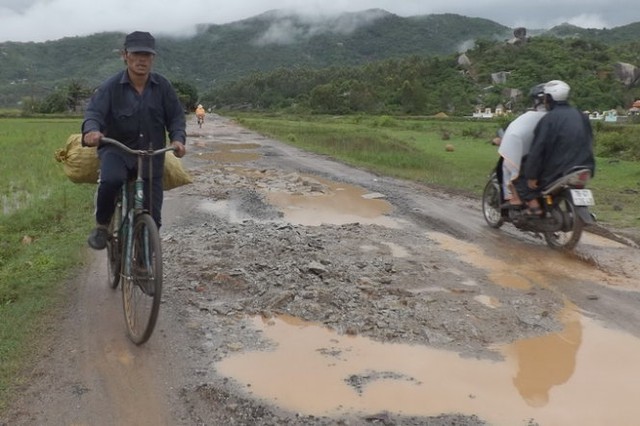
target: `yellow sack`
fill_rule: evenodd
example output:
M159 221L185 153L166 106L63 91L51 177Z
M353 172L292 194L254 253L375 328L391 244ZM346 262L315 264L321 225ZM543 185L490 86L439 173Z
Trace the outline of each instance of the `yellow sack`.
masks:
M166 152L165 157L163 175L163 187L165 191L181 186L192 183L192 178L183 168L181 160L175 156L173 152Z
M65 175L74 183L91 183L96 184L98 179L100 164L97 154L97 149L94 147L83 147L81 143L82 134L72 134L68 139L63 149L58 149L55 153L55 157L57 161L62 163Z
M68 139L63 149L58 149L55 153L55 157L57 161L62 163L65 175L74 183L91 183L95 184L98 182L100 163L97 154L97 148L93 147L83 147L81 143L81 134L73 134ZM184 169L180 160L172 152L168 152L165 157L163 176L163 184L164 190L168 190L191 183L192 183L192 178Z

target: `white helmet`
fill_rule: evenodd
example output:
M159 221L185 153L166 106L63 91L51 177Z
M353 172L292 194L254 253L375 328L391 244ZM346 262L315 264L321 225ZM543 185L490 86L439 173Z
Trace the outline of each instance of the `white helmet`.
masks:
M559 102L567 101L570 91L570 86L566 83L562 81L558 80L553 80L546 83L544 87L544 93L550 96L554 101Z

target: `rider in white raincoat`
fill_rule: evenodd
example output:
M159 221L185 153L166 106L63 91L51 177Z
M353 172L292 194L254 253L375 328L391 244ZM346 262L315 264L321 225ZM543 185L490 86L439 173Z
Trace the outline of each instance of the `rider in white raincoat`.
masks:
M519 205L522 203L518 195L513 186L512 182L519 176L523 157L527 155L530 149L534 136L534 131L539 121L546 113L543 101L544 97L544 84L540 84L533 87L530 92L530 97L534 100L533 108L521 115L509 124L501 140L498 152L503 158L502 171L503 175L502 179L503 185L504 199L509 201L510 204Z

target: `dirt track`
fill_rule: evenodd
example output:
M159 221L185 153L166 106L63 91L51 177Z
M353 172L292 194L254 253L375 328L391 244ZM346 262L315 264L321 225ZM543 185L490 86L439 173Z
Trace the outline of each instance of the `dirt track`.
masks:
M126 341L119 294L107 288L104 253L89 253L87 265L69 285L69 305L58 322L53 324L39 363L28 373L12 408L0 418L0 424L94 425L343 424L545 424L635 424L640 414L635 398L640 392L640 328L640 271L637 265L638 250L596 235L587 235L572 255L551 251L542 242L507 227L496 232L485 225L477 201L362 172L251 133L220 117L209 117L202 130L190 122L189 154L184 163L194 176L194 184L167 192L164 214L165 292L158 328L148 343L139 348Z

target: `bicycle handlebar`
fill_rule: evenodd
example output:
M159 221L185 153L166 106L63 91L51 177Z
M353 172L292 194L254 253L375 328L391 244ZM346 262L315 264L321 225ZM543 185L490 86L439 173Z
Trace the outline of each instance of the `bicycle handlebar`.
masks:
M157 150L139 150L133 149L114 139L106 137L101 137L99 145L104 143L113 145L126 152L134 155L147 156L153 156L165 153L169 151L174 151L177 149L171 146Z

